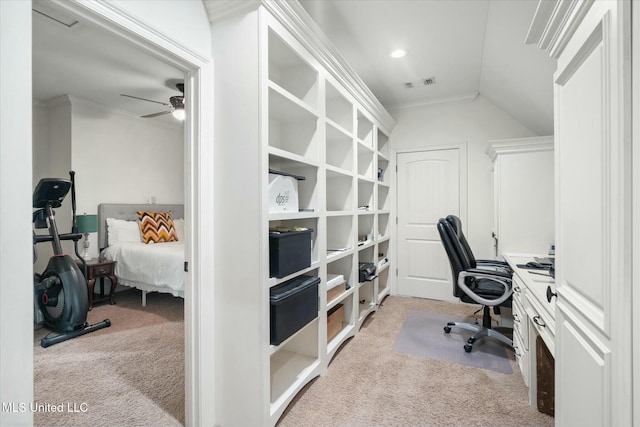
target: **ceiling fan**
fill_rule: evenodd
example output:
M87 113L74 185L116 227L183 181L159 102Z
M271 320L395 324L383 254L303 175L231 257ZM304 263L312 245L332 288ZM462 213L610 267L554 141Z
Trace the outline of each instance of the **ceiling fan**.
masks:
M183 94L178 96L171 96L169 99L169 103L158 101L148 99L131 95L123 94L119 95L126 97L155 103L163 105L169 107L168 110L141 116L141 118L152 118L171 113L176 119L181 120L185 120L184 99L184 83L177 83L176 88Z

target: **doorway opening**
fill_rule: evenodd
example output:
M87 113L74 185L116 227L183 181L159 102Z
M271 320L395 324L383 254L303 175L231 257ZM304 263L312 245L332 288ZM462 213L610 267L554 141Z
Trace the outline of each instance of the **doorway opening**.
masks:
M200 265L199 258L207 253L208 247L204 239L193 237L203 235L212 240L211 227L202 226L200 211L212 207L212 194L204 193L199 183L203 176L201 162L212 164L212 151L201 144L202 140L211 139L211 128L199 119L211 107L202 99L211 85L210 65L206 59L197 58L166 39L146 32L142 24L123 13L111 11L108 20L98 5L84 5L68 2L60 4L47 4L47 13L60 14L70 17L78 23L59 29L73 33L69 43L79 51L90 46L97 54L95 60L74 64L86 74L77 76L68 88L57 87L68 104L54 114L47 112L47 133L54 127L54 133L72 130L64 142L63 146L42 148L45 154L34 149L34 156L40 156L38 161L48 156L56 162L56 166L43 171L50 175L64 175L71 168L85 170L82 174L78 171L78 211L86 209L94 213L99 202L119 202L117 194L107 198L108 190L99 196L102 201L83 196L92 188L100 188L101 179L113 181L123 196L140 188L147 188L144 196L137 195L141 202L184 203L185 268L184 281L184 305L181 330L184 343L181 347L183 366L183 386L179 392L184 398L180 423L199 424L200 419L211 417L212 411L199 408L201 384L207 380L206 373L201 373L199 361L213 353L213 340L200 338L200 327L208 299L200 297L212 290L200 288L202 274L212 278L212 266ZM184 125L176 125L170 116L145 119L133 117L152 113L131 113L110 103L109 98L122 102L121 93L139 94L140 98L152 98L140 92L158 83L157 75L162 75L165 84L173 80L183 80L186 117ZM167 162L167 156L181 163L181 178L162 182L162 176L151 178L157 186L154 192L142 183L145 175L135 171L159 158ZM90 127L108 120L115 136L121 136L124 130L132 130L132 147L118 161L114 148L116 141L103 133L89 131ZM43 74L34 73L34 97L38 97L37 84L55 86L56 70L46 67ZM36 32L44 25L61 25L34 11L34 67L37 55ZM145 150L135 145L143 134L157 142L155 150ZM132 78L122 80L115 72L98 79L98 74L115 65ZM34 140L45 135L37 135L37 108L50 109L51 105L36 103L34 107ZM87 375L91 374L92 365L99 363L88 351L84 356ZM94 86L108 87L102 95L87 95L84 88ZM96 46L90 38L98 35L106 37L110 42ZM167 134L177 135L179 147L172 147ZM137 60L125 59L125 52L137 52ZM127 169L133 169L136 177L122 178ZM176 200L179 186L182 191L182 200ZM157 121L155 125L140 123L149 120ZM157 188L169 189L170 197ZM58 61L63 62L69 58L58 55ZM115 323L106 333L113 334ZM114 400L102 395L102 401ZM88 58L85 51L79 60ZM125 86L117 90L118 81ZM157 155L164 147L163 157ZM130 167L137 161L138 168ZM149 378L140 378L145 384ZM153 354L148 362L153 364ZM148 305L154 304L150 297ZM97 251L97 243L92 248Z

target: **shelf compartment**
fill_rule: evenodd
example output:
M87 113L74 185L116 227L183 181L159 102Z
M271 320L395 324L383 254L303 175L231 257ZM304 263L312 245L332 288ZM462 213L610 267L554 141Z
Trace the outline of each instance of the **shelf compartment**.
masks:
M327 226L327 253L330 255L336 252L345 252L354 248L353 223L353 218L349 214L344 216L332 216L326 218Z
M388 186L378 185L377 190L378 188L378 207L377 205L378 210L389 210L391 202L389 197L390 189Z
M374 298L374 282L365 282L360 284L358 295L358 314L359 312L358 320L360 324L364 319L375 307L376 302Z
M302 105L289 98L272 86L269 91L269 146L277 148L314 160L318 161L318 117L311 111L307 109Z
M378 260L379 262L381 258L387 257L385 258L389 258L389 241L388 239L378 243L378 252L377 254Z
M318 268L320 264L319 261L313 261L310 267L301 270L293 273L287 276L281 278L269 277L267 280L267 286L270 288L285 282L298 276L303 274L308 275L315 276L319 276L319 272Z
M376 261L376 257L374 257L374 251L372 246L365 249L364 249L358 253L358 263L375 263Z
M286 44L277 34L270 29L268 39L268 55L269 71L268 69L269 80L277 84L308 105L313 109L317 109L318 101L318 74L316 70L299 56L295 53L293 48Z
M310 164L304 163L271 153L269 156L269 168L294 175L304 176L305 180L298 180L298 195L299 209L310 209L314 212L318 212L319 208L318 203L318 167Z
M326 338L327 344L342 330L345 318L344 304L340 304L333 307L332 309L327 311L327 334Z
M353 147L353 138L331 124L326 122L326 160L327 164L351 172L353 171L354 164Z
M342 275L350 287L353 288L353 283L357 282L355 273L353 259L353 255L349 255L337 260L333 260L327 263L327 274L338 275ZM329 305L342 297L338 297L331 301L326 302ZM346 293L350 292L348 289Z
M389 157L389 137L381 131L379 129L377 133L377 138L378 152L383 156L387 158Z
M346 304L345 299L349 296L354 293L354 289L352 286L351 288L345 291L344 293L328 302L326 308L329 309L340 303Z
M356 330L354 312L354 306L353 301L355 293L351 290L346 298L340 302L344 305L345 314L345 318L342 329L327 345L327 353L329 364L331 361L342 344L349 338L355 335Z
M387 267L382 270L377 274L379 274L378 279L378 297L377 302L380 302L383 297L390 293L390 288L389 273L390 269L387 263Z
M372 180L374 179L374 151L370 148L358 142L358 166L357 164L358 171L358 175Z
M374 222L375 214L371 214L367 215L358 215L358 243L361 247L360 243L364 241L366 244L374 241Z
M325 167L328 174L330 174L333 176L343 176L351 178L352 176L352 172L348 170L343 169L327 164Z
M380 239L384 237L388 237L389 235L389 222L390 214L388 213L379 213L378 216L378 238Z
M350 134L353 134L354 110L353 104L334 86L330 82L326 81L326 117L331 121L343 129Z
M353 211L353 177L339 173L331 170L326 170L326 211Z
M295 389L312 378L311 374L320 363L318 340L320 315L288 340L276 348L271 355L270 360L270 399L272 406L280 406L282 400L293 397Z
M374 201L374 183L366 180L358 179L358 208L360 212L364 211L368 211L372 212L375 210ZM366 205L367 209L363 209Z
M316 211L312 212L289 212L269 213L269 221L280 221L289 220L304 219L315 218L319 217L319 213Z
M387 183L388 181L387 170L389 165L389 161L386 159L380 156L378 156L378 162L377 179L378 183Z
M343 299L341 303L343 308L344 319L342 320L342 324L340 330L332 339L328 340L328 352L330 352L332 348L335 348L346 336L348 330L352 329L354 324L353 315L353 304L352 300L353 296L353 291L347 298ZM329 315L329 311L338 304L336 304L331 308L328 307L327 314L327 318Z
M361 113L363 112L358 111L357 124L357 134L358 140L362 142L367 147L373 148L373 140L374 130L373 123L367 118Z
M300 227L311 229L311 267L315 263L319 261L318 244L318 237L319 233L318 226L318 218L305 218L301 219L281 220L269 221L269 228L275 228L280 226L289 228ZM290 275L283 277L282 279L300 274L300 272L295 272ZM299 271L303 271L309 269L307 268Z

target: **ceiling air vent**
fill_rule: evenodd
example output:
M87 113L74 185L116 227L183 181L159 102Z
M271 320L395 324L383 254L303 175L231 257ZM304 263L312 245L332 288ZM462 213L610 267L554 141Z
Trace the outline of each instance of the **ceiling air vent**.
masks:
M34 2L32 10L36 13L68 28L70 28L79 23L74 17L56 9L54 6L51 6L44 2Z
M422 86L431 86L436 84L436 80L435 77L430 77L428 78L424 78L422 79L409 82L403 82L402 85L405 89L411 89Z

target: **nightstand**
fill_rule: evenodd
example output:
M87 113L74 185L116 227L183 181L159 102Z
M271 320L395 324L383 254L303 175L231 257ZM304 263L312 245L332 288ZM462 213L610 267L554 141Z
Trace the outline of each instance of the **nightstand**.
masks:
M100 261L96 259L86 261L87 269L88 298L89 300L89 310L93 308L93 303L109 300L110 304L115 304L114 294L117 283L117 279L115 275L115 267L116 261ZM94 300L94 287L96 279L100 279L100 298ZM104 293L104 279L105 277L109 279L111 283L109 295L107 298ZM82 272L83 269L83 264L81 260L75 260Z

